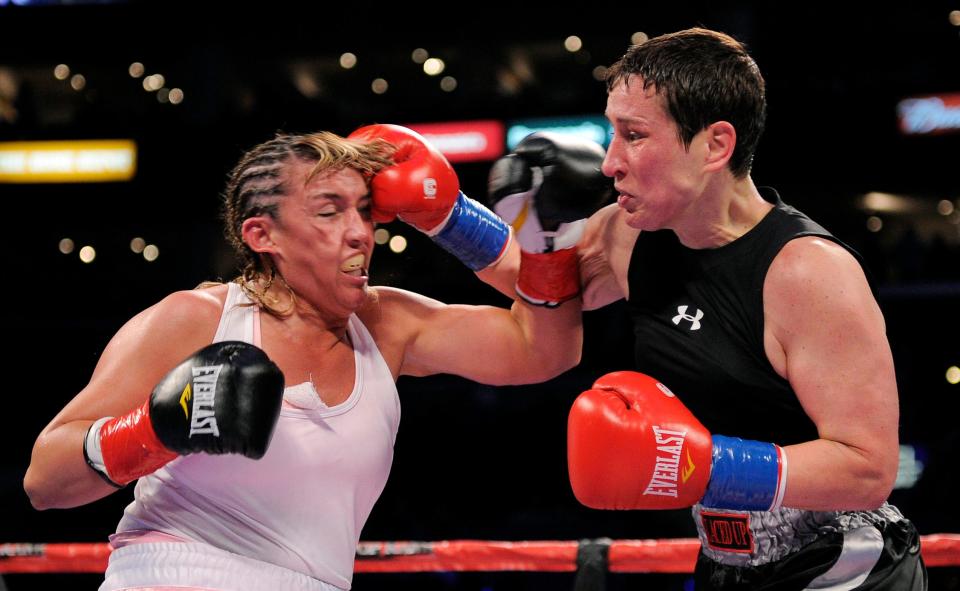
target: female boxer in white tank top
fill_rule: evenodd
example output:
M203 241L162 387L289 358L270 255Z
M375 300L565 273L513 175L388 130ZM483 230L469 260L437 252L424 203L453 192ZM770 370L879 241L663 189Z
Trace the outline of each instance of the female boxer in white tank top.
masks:
M144 470L112 542L115 547L102 589L231 589L257 591L349 589L355 550L364 523L389 474L400 411L394 382L398 376L449 373L490 384L523 383L547 379L576 364L569 343L580 343L579 299L550 310L517 301L512 310L444 304L403 290L368 286L367 274L374 245L370 179L392 165L393 147L382 142L361 143L321 133L304 136L281 135L249 151L233 171L225 196L227 235L246 265L236 282L174 293L129 321L108 344L88 385L52 421L39 436L24 486L37 509L79 506L113 493L111 459L99 430L105 417L132 418L159 380L191 353L215 341L240 340L260 347L282 372L287 386L271 442L262 459L203 453L183 454L155 470ZM106 423L123 432L112 418Z

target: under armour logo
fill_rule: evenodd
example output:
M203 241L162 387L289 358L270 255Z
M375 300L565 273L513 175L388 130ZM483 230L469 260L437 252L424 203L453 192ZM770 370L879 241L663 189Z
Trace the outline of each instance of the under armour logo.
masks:
M704 317L704 312L696 308L695 317L686 313L688 308L688 305L682 305L677 307L678 314L672 318L672 321L675 325L679 325L682 320L690 321L692 324L690 328L691 331L699 330L701 326L700 320Z

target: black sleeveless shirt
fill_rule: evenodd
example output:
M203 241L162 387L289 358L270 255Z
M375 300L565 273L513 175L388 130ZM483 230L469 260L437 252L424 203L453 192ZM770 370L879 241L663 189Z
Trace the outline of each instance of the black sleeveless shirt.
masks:
M776 206L753 228L735 241L715 249L695 250L684 247L672 230L641 232L634 247L628 270L629 299L627 305L634 322L636 369L665 383L712 433L789 445L818 438L814 423L807 417L788 381L777 375L764 352L763 283L771 262L788 241L803 236L819 236L842 245L860 261L860 256L798 210L783 203L773 189L761 188L761 195Z

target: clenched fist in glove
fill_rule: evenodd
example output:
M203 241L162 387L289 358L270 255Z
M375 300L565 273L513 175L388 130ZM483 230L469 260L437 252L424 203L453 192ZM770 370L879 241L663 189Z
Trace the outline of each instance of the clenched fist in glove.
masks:
M106 417L95 422L88 431L84 443L84 454L91 467L112 484L121 486L155 471L179 455L194 453L225 454L234 453L257 459L265 454L279 415L284 389L284 376L259 348L242 342L224 341L207 346L186 359L163 378L142 406L121 417Z
M495 162L489 174L488 189L495 211L513 226L521 252L521 266L516 288L519 295L532 304L555 306L578 295L580 291L578 267L575 248L583 233L587 218L608 201L612 195L612 181L603 175L600 169L605 154L603 148L594 142L547 132L536 132L523 139L512 153Z
M596 509L677 509L700 503L707 507L746 510L771 510L780 506L786 481L786 456L778 445L711 434L668 388L653 378L637 372L623 371L607 374L596 381L593 388L581 394L573 404L568 418L568 465L571 484L575 495L582 504Z
M442 153L415 131L397 125L377 124L361 128L350 134L349 139L367 142L379 139L385 140L396 148L393 165L383 169L372 179L373 219L377 222L387 222L398 218L429 235L432 239L475 271L483 269L497 261L506 250L510 237L509 227L490 210L460 192L458 177Z

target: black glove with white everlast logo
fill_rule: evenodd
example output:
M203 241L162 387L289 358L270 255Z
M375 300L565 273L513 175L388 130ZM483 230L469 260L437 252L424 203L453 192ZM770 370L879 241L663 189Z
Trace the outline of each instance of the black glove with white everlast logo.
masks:
M261 349L243 342L228 341L209 345L188 358L165 376L142 406L124 416L100 419L91 426L84 443L84 452L89 464L112 484L124 485L159 468L179 455L200 452L215 454L237 453L257 460L265 454L279 415L284 389L284 375Z
M523 139L512 153L495 162L489 174L488 186L490 198L496 212L513 226L521 252L521 264L517 287L518 294L531 303L552 306L576 296L580 290L575 248L583 233L588 218L613 197L613 180L602 175L601 168L605 153L600 145L592 141L546 132L536 132Z

